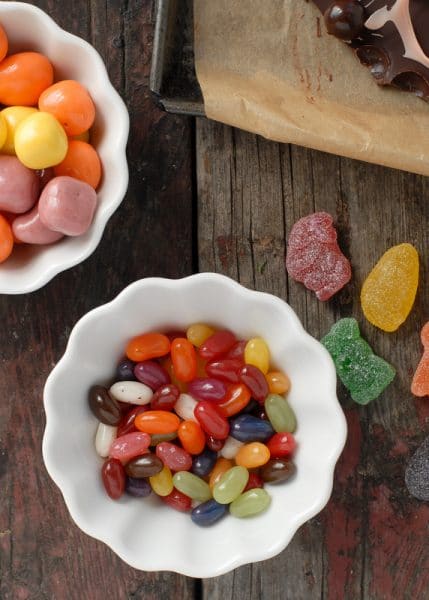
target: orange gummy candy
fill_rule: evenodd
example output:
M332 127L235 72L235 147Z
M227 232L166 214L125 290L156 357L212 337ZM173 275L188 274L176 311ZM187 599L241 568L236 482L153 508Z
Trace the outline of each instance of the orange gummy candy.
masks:
M415 396L422 397L429 395L429 321L423 327L421 331L421 340L424 348L423 355L418 365L414 375L411 387L411 391Z

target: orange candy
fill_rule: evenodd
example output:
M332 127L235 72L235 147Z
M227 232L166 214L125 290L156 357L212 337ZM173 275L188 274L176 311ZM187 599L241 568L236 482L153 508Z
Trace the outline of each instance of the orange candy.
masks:
M229 387L225 396L220 403L217 403L217 406L225 418L226 417L230 417L241 411L249 403L251 396L250 390L248 389L246 385L241 383L242 384L236 384Z
M0 103L9 106L19 105L22 106L36 106L41 93L52 84L54 75L52 65L44 55L34 52L23 52L17 54L11 55L4 59L0 64Z
M273 371L266 374L266 381L267 381L270 393L279 394L283 394L289 391L290 385L290 381L287 375L279 371Z
M158 333L148 333L133 338L128 342L126 349L126 356L132 361L139 362L164 356L170 352L170 341L165 335Z
M175 414L167 411L157 410L143 412L137 415L134 422L135 427L140 431L150 434L167 434L176 432L178 430L180 423L179 417Z
M205 436L199 424L190 420L182 421L178 429L178 436L184 450L193 455L201 454L205 446Z
M217 461L210 475L209 484L210 488L213 488L219 481L223 474L234 466L233 461L222 457L220 457Z
M55 176L70 176L85 182L95 189L98 187L101 177L101 163L98 155L95 149L89 144L83 141L70 140L67 153L65 159L59 164L54 167Z
M160 361L161 366L166 370L170 377L171 383L175 385L179 389L181 393L187 393L187 384L177 379L174 370L172 361L170 355Z
M422 397L429 395L429 321L423 327L421 331L421 341L424 349L423 354L412 380L411 391L415 396Z
M0 263L5 261L10 255L13 249L14 242L14 238L11 227L8 221L4 216L0 214Z
M250 469L259 467L267 463L270 458L270 451L266 445L259 442L253 442L241 446L235 457L235 461L237 465Z
M8 40L7 35L5 31L1 25L0 26L0 61L2 61L5 57L7 53L8 49Z
M64 128L68 136L78 135L86 131L92 126L95 116L95 106L87 90L79 82L72 80L63 80L52 85L41 94L39 101L39 110L50 113L57 118Z
M181 382L190 382L196 377L197 371L197 358L194 346L185 338L175 338L171 344L171 357L175 375Z

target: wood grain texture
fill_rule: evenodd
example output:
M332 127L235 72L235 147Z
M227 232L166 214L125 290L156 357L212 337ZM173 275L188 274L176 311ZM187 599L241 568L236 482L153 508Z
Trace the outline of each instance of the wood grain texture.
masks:
M197 125L197 163L200 270L215 270L237 279L247 286L276 294L290 302L311 334L319 339L339 317L353 315L358 319L363 333L375 350L398 368L398 377L382 397L367 407L356 407L340 385L339 396L346 413L349 429L348 443L337 467L333 495L325 510L300 529L287 549L277 557L263 563L243 567L223 577L204 581L202 596L208 600L273 599L308 600L322 598L335 600L364 598L374 600L427 597L429 586L428 506L411 498L404 485L404 470L407 460L429 429L428 401L413 398L409 390L411 376L420 356L419 332L429 313L427 291L428 236L427 231L429 182L424 178L304 149L276 144L213 122L198 120ZM351 259L354 273L352 282L329 303L321 303L300 285L288 279L284 263L287 236L294 222L302 216L318 210L326 210L335 216L341 247ZM384 334L365 321L360 308L359 294L363 279L387 247L407 240L417 247L421 257L421 284L415 307L407 322L395 334Z

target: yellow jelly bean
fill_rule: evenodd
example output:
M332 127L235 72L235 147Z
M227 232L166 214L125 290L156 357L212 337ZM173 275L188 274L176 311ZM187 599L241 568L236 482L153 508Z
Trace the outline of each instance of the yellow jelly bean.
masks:
M29 168L34 169L42 169L57 165L65 158L68 148L68 140L65 131L58 121L49 113L39 111L29 116L20 123L16 129L15 136L15 147L16 155L23 164Z
M173 482L172 475L170 469L165 465L160 472L153 476L149 477L149 481L152 488L155 493L160 496L166 496L170 494L173 490Z
M1 154L15 155L15 148L14 143L15 131L20 123L29 116L37 112L37 109L29 107L19 106L12 106L4 109L0 114L4 117L6 124L6 137L1 149Z
M270 458L270 451L266 445L259 442L252 442L244 445L240 448L235 458L235 461L237 465L250 469L259 467L267 463Z
M217 461L210 475L209 484L210 488L213 488L218 482L224 473L233 467L234 465L233 461L220 457Z
M190 326L187 330L186 334L188 339L194 346L198 347L202 345L207 339L215 333L214 329L207 325L202 323L198 323Z
M269 366L270 356L269 349L265 341L261 338L251 338L247 343L245 347L244 355L245 363L247 364L256 366L258 368L265 374L268 372Z
M273 371L266 374L266 378L268 385L270 393L279 394L283 394L289 391L290 387L290 381L287 375L282 372L278 371Z

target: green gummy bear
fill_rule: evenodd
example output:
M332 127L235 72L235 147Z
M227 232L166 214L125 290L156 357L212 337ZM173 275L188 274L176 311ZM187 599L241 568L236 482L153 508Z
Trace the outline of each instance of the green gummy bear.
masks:
M335 323L329 333L320 341L329 352L334 362L338 376L349 391L353 400L358 403L364 405L377 398L392 381L396 373L395 369L382 358L374 354L370 346L361 336L357 321L353 318L344 318Z

